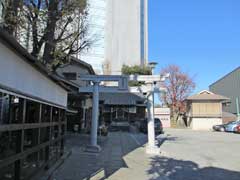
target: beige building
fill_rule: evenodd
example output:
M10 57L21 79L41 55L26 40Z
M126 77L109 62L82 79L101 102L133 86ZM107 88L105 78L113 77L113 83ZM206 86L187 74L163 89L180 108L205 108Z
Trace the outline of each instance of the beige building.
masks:
M211 130L213 125L220 124L224 123L223 122L223 115L222 104L230 99L228 99L228 98L211 92L206 90L204 90L199 93L194 95L187 98L187 110L188 126L189 126L194 130Z
M90 48L83 52L81 52L80 59L92 65L96 74L117 75L121 74L122 65L127 65L131 66L136 65L143 65L147 64L148 56L148 0L88 0L88 4L89 14L88 19L89 23L88 34L94 41Z

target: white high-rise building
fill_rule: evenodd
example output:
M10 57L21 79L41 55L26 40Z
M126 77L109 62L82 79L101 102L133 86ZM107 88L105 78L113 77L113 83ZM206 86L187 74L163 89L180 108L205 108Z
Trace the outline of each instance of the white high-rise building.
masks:
M133 65L143 65L147 63L148 55L148 0L88 0L89 6L89 30L91 36L95 41L90 49L80 56L81 59L91 64L95 70L99 74L121 74L121 69L123 64L132 66Z

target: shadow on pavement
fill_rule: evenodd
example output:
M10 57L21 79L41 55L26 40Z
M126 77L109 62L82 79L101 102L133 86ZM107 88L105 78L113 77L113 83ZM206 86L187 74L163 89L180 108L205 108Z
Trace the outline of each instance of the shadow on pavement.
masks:
M82 152L80 149L89 142L89 136L84 136L72 135L68 136L66 145L68 149L72 149L72 154L58 170L54 174L53 179L60 180L93 180L91 179L103 180L109 177L117 171L122 168L128 168L128 167L124 160L124 156L138 148L142 146L146 143L145 139L136 143L136 139L129 133L125 132L112 132L106 137L100 138L98 142L102 149L101 153L94 153L96 154Z
M165 135L163 134L161 135L156 138L158 140L158 144L159 148L165 141L176 141L180 139L177 137L172 137L169 135Z
M158 156L156 156L151 158L151 167L147 172L152 178L149 179L152 180L163 180L161 179L168 180L216 180L239 180L240 178L240 172L232 171L224 169L213 167L207 167L201 168L195 163L191 161L187 161L179 160L171 158Z
M240 170L238 171L233 171L215 167L205 167L203 168L199 167L197 163L190 161L179 160L172 158L160 156L155 156L150 158L150 169L146 172L151 176L150 180L240 180ZM159 142L159 146L161 146L164 142L169 141L179 141L182 139L166 134L162 136L160 136L157 138ZM178 149L175 150L178 151Z

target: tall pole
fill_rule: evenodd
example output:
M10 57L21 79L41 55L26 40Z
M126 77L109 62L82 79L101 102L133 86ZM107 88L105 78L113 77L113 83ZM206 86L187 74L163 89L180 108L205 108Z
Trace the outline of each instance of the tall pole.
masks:
M239 98L237 96L236 100L236 104L237 112L238 120L240 120L240 115L239 102Z

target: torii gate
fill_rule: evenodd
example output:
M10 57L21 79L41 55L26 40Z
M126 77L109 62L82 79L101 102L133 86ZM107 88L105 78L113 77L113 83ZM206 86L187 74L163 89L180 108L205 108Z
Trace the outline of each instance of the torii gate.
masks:
M133 75L129 76L115 75L78 75L79 80L91 82L93 84L90 86L78 88L80 93L93 93L93 106L92 111L91 134L91 142L89 147L88 145L87 151L94 152L98 152L102 149L98 146L97 141L98 122L99 106L99 92L129 92L128 82L129 80L135 81L146 82L142 87L134 88L130 88L130 92L137 93L143 93L147 94L148 100L147 106L148 112L148 144L146 152L152 154L160 153L155 144L154 116L154 107L153 100L154 92L159 92L164 90L163 88L155 86L155 84L165 81L166 76L154 75ZM116 86L111 86L111 87L100 85L101 82L116 82L119 84Z

